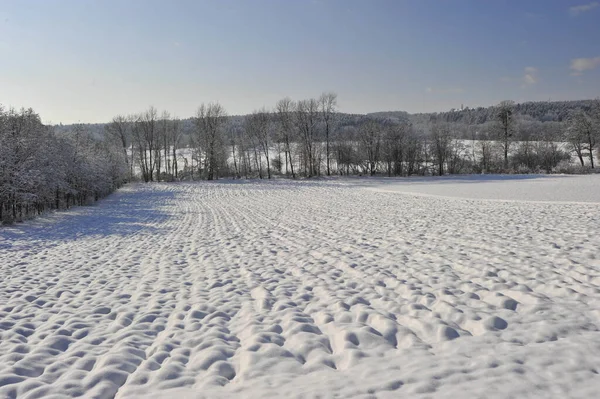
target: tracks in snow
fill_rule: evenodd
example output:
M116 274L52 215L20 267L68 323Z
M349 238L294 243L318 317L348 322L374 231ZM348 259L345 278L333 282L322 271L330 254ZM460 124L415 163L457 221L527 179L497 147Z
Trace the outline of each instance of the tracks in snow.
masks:
M452 364L473 380L480 365L467 362L469 352L478 350L492 357L480 360L490 371L514 360L500 349L509 344L526 348L597 330L600 280L599 239L588 231L599 231L600 223L594 216L597 204L528 204L459 200L373 192L341 183L321 182L269 182L252 184L186 184L131 186L95 207L46 223L9 230L0 249L0 397L39 398L53 394L106 398L144 397L175 388L187 388L207 397L234 395L267 396L268 387L299 384L312 393L338 389L341 396L391 393L399 388L411 394L441 391L443 386L459 386L464 382L439 364ZM366 380L366 389L353 377L358 369ZM339 379L343 384L324 385L320 378ZM568 380L569 374L559 372L552 378ZM578 370L592 369L584 358ZM438 371L435 375L419 372L419 368ZM399 366L412 362L416 365L407 371Z

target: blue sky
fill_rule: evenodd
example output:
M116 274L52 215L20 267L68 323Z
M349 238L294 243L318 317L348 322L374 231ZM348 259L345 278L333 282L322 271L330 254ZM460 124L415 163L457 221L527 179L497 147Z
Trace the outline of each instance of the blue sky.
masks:
M139 112L152 105L181 117L190 117L202 102L220 101L231 114L248 113L263 106L272 107L277 100L288 95L295 100L319 95L323 91L337 91L340 111L360 113L388 110L415 112L442 111L462 106L488 106L508 98L516 101L594 98L600 96L600 1L576 0L172 0L0 0L0 103L6 106L32 106L47 123L104 122L119 113Z

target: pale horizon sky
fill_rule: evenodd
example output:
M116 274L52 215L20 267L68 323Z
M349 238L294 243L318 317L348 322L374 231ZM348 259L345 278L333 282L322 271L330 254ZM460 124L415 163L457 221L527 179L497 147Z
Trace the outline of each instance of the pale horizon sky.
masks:
M521 101L590 99L600 95L600 1L543 0L463 1L407 0L97 0L0 0L0 104L6 107L32 107L46 123L107 122L115 115L139 112L151 105L181 118L191 117L202 102L219 101L230 114L245 114L262 107L272 108L279 99L288 96L295 100L319 96L324 90L337 92L340 112L357 113L399 110L411 112L447 111L451 108L488 106L506 99Z

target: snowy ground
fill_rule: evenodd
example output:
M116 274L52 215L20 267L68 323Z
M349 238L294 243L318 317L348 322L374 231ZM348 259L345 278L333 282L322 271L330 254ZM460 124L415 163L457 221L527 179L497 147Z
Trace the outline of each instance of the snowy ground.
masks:
M129 186L93 207L79 208L15 227L0 229L0 398L76 397L253 398L366 397L595 397L600 387L600 176L497 179L493 176L443 179L340 179L313 181L182 183Z
M531 202L535 201L600 203L600 175L535 175L458 175L438 177L413 177L406 179L369 178L358 180L359 184L372 188L378 191L399 192L410 194L442 196L469 199L480 199L510 201L524 201Z

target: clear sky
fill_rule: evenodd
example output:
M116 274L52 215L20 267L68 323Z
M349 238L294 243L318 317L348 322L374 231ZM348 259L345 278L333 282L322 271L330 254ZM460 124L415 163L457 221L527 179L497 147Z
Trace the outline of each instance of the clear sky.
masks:
M0 0L0 104L33 107L47 123L103 122L120 113L140 112L151 105L181 117L190 117L202 102L220 101L230 114L244 114L263 106L272 107L277 100L288 95L295 100L319 95L322 91L337 91L340 111L359 113L389 110L416 112L443 111L464 106L488 106L508 98L516 101L597 98L600 94L600 1L578 0L210 0Z

